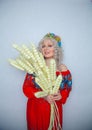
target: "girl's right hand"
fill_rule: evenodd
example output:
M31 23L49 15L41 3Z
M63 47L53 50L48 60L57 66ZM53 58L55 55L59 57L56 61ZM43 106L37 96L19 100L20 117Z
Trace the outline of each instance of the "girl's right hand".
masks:
M43 98L49 103L52 104L54 102L53 97L53 95L49 95Z

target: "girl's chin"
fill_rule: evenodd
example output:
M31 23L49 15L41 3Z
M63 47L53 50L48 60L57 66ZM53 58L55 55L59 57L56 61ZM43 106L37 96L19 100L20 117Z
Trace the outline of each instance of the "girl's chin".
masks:
M46 60L47 59L52 59L53 57L48 56L44 56Z

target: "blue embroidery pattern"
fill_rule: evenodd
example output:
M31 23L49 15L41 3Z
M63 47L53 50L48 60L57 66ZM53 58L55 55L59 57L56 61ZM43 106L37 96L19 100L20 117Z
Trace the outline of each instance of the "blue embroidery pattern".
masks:
M67 74L69 75L63 76L63 79L60 85L61 90L62 89L67 88L67 89L72 87L72 79L71 74Z
M35 81L35 79L33 79L32 82L34 83L35 87L39 89L40 87Z
M35 81L35 74L30 74L28 73L27 81L28 80L30 80L30 77L33 77L32 82L34 83L35 87L39 89L40 87Z
M60 85L60 89L64 89L65 88L70 89L72 86L72 78L71 74L67 74L69 75L63 76L63 79ZM35 78L34 74L28 74L27 80L28 79L29 81L30 77L30 76L34 77L32 80L32 81L37 89L40 89L40 86L35 82Z

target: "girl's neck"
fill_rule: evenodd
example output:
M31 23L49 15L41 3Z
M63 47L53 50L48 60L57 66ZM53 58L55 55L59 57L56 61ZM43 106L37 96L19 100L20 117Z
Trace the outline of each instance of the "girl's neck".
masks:
M49 59L45 59L46 64L49 68L50 64L50 61L54 58L47 58Z

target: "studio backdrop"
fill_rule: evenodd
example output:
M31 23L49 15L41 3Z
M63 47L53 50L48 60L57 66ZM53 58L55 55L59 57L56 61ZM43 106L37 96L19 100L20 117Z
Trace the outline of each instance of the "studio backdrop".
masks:
M37 44L46 33L51 32L56 34L60 36L62 40L62 45L63 49L64 57L63 63L71 70L73 81L73 85L72 90L70 96L67 101L67 102L63 107L63 130L92 130L92 1L90 0L0 0L0 130L26 130L26 106L27 98L23 95L22 88L23 83L26 73L16 69L9 64L8 59L11 58L15 58L18 54L16 50L11 47L15 43L19 45L24 44L29 45L31 41L31 43Z

